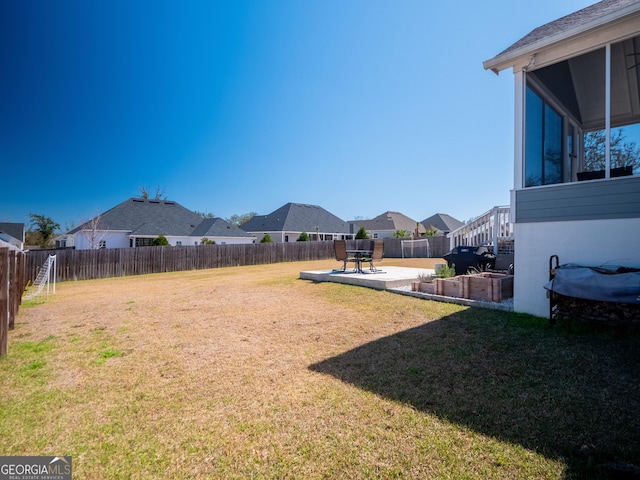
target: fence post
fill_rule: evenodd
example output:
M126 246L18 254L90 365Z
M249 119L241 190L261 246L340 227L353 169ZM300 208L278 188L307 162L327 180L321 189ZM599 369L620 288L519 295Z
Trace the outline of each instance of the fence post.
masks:
M10 249L8 253L8 286L9 284L8 292L8 330L13 330L15 327L15 317L17 312L16 291L18 291L17 266L16 252L14 250Z
M6 356L7 354L9 315L9 294L10 290L9 277L9 248L0 248L0 356Z

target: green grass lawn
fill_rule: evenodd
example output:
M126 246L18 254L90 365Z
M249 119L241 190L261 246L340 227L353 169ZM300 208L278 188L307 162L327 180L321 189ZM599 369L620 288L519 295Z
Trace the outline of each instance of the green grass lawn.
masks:
M140 478L416 478L456 479L515 478L618 478L640 473L640 335L630 330L565 321L550 329L547 319L440 303L358 287L298 280L298 271L318 269L320 261L58 284L58 295L22 306L9 340L9 356L0 359L0 454L5 455L72 455L75 479Z

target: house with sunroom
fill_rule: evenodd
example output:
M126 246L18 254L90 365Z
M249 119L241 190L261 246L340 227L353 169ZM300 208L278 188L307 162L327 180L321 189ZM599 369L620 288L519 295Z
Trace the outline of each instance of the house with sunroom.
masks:
M494 57L484 62L484 67L498 74L511 69L514 80L514 182L511 197L511 212L515 245L514 310L541 316L549 315L549 301L543 286L549 278L550 256L557 255L561 264L570 263L593 266L608 265L640 267L640 155L640 0L605 0L535 29Z
M179 246L198 245L206 241L213 241L217 244L245 244L254 243L255 238L240 228L220 218L205 218L173 201L157 199L131 198L97 216L59 237L56 241L58 247L72 247L77 249L122 248L150 246L159 235L165 236L171 246Z

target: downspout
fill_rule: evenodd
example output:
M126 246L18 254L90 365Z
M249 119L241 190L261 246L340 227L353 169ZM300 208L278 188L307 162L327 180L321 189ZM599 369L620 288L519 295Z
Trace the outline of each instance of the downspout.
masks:
M610 179L611 158L610 151L610 129L611 99L610 93L611 91L611 44L607 43L605 50L605 178Z

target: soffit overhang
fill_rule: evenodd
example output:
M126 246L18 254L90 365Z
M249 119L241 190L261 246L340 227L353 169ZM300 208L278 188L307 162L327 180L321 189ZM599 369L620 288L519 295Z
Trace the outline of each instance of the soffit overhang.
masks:
M637 35L640 31L640 1L583 24L543 38L518 48L510 49L483 63L484 69L490 69L496 74L511 67L514 73L524 70L541 68L600 48L609 43L615 43Z

